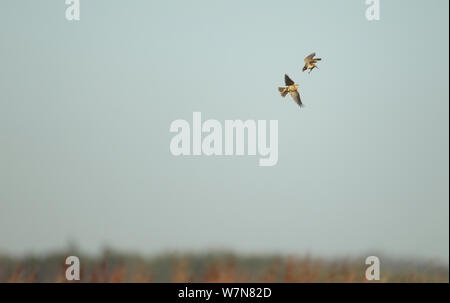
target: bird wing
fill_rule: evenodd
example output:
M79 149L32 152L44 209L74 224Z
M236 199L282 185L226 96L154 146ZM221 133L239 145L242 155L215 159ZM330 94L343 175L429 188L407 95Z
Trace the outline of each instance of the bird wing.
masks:
M317 54L313 53L309 55L304 59L305 64L306 63L309 63L313 58L313 57Z
M285 75L285 82L286 86L290 86L295 84L293 80L286 74Z
M278 89L282 97L284 97L288 94L288 90L287 87L278 87Z
M290 95L296 103L300 106L302 106L302 101L301 103L300 95L298 91L294 91L290 92Z

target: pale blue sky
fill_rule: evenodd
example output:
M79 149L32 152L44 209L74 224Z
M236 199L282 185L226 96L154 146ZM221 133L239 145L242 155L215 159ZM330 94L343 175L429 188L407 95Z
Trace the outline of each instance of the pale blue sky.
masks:
M448 99L449 95L448 0L382 1L380 22L366 21L364 0L342 1L131 1L81 0L81 22L66 22L64 1L1 0L0 9L0 251L14 254L41 253L65 247L69 241L75 241L86 252L97 252L103 245L150 254L168 250L198 250L223 248L252 253L310 253L327 256L381 252L392 255L448 259L449 249ZM279 121L279 161L275 167L259 167L257 157L174 157L169 153L170 123L177 118L191 121L193 111L201 111L204 119L275 119ZM300 109L290 100L281 98L276 88L283 83L284 72L298 82L305 108ZM324 60L310 75L301 71L304 56L314 51Z

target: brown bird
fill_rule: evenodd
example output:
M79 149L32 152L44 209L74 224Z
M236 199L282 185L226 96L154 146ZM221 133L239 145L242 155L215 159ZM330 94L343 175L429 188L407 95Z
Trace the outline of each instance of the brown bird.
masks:
M321 58L314 58L316 54L314 53L313 53L309 55L304 59L305 64L302 70L304 72L305 70L309 70L309 74L314 68L318 68L315 63L322 60Z
M286 73L285 75L285 83L286 87L278 87L278 89L282 97L284 97L289 93L293 100L301 107L303 106L302 101L301 103L300 95L298 91L299 85L294 82Z

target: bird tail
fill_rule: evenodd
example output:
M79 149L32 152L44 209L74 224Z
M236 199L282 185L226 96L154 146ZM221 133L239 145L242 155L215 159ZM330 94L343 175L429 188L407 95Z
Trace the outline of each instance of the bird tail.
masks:
M282 97L285 97L288 93L288 89L285 87L278 87L278 89Z

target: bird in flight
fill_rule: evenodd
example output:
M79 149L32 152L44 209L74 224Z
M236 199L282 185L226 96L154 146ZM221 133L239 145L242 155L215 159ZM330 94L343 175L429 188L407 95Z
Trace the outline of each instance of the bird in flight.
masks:
M305 70L309 70L309 74L314 68L318 68L316 65L316 63L321 60L323 59L319 58L314 58L316 54L314 53L313 53L309 55L304 59L305 64L302 70L304 72Z
M294 82L286 73L285 76L285 87L278 87L278 89L282 97L284 97L289 93L293 100L301 107L303 106L302 101L301 103L300 95L298 91L299 85Z

